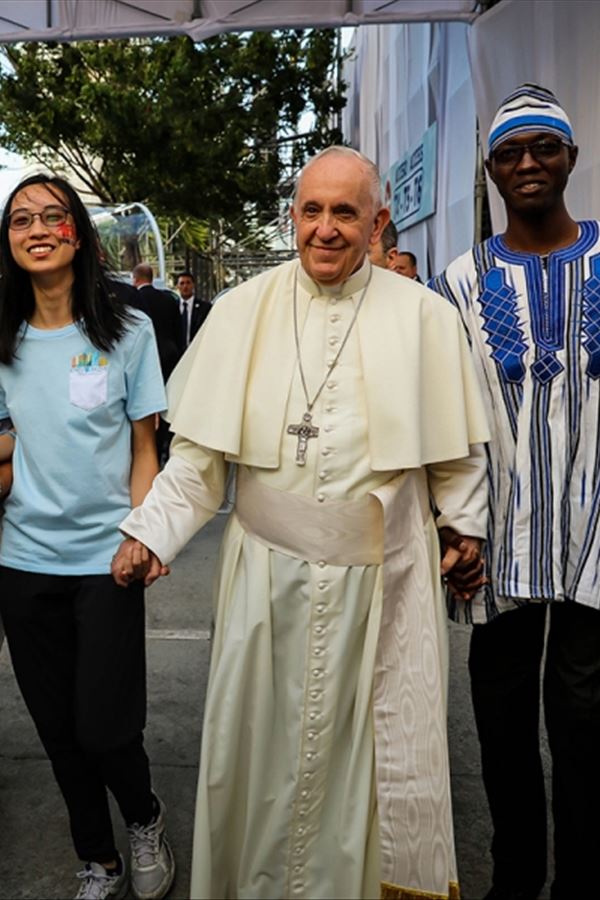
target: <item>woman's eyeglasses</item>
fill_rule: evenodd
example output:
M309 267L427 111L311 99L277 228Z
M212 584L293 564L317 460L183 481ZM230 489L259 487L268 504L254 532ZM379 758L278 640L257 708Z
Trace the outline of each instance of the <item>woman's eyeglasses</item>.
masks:
M35 218L39 217L44 226L51 228L55 228L65 223L71 212L65 208L57 205L48 205L40 212L32 213L26 210L14 210L8 217L8 224L9 228L15 231L23 231L29 229Z
M533 158L539 162L543 162L556 157L567 144L559 139L541 139L530 143L507 145L502 146L495 150L490 154L490 158L498 165L504 166L515 165L520 162L525 152L528 151Z

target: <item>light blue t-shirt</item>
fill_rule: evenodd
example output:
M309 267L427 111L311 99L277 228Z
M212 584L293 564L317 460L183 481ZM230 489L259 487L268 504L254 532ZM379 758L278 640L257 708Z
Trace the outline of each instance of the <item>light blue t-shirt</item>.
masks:
M0 420L10 416L17 432L13 462L14 484L5 504L0 564L25 571L62 575L107 574L110 570L110 560L121 540L117 527L130 509L131 422L166 409L165 394L152 322L142 313L131 310L133 318L124 336L111 352L98 351L74 324L57 330L40 330L28 325L11 366L0 365Z

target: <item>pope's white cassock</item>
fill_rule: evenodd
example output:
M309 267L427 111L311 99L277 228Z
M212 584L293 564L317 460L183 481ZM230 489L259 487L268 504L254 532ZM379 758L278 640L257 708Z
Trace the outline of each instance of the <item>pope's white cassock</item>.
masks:
M458 897L450 800L446 728L446 636L437 533L429 497L439 511L438 526L449 524L461 534L484 537L486 529L485 461L481 443L489 438L484 411L462 328L453 307L423 286L366 263L342 285L331 289L314 283L295 261L258 276L222 297L173 375L169 386L170 418L175 435L171 458L144 503L122 523L123 531L145 543L166 565L222 503L228 461L238 463L238 496L224 536L216 595L216 624L204 723L194 840L192 896L196 898L269 898ZM296 463L298 439L287 427L301 422L306 409L295 344L293 295L295 282L300 353L311 400L347 332L362 290L369 284L354 328L312 411L319 436L309 439L304 467Z

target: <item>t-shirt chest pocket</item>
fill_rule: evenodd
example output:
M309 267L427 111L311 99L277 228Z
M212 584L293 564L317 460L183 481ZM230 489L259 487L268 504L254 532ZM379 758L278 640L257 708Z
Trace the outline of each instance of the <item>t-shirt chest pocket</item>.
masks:
M106 403L108 390L108 367L103 367L97 370L89 371L71 370L69 378L69 399L73 405L87 411L92 410Z

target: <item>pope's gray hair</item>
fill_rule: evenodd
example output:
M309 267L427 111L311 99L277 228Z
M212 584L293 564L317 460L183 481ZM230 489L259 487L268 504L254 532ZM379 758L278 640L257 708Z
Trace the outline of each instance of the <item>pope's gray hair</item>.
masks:
M319 152L306 163L301 170L296 180L292 200L292 205L296 208L297 199L300 183L305 172L313 165L326 156L334 154L356 159L364 166L368 182L369 191L373 204L375 210L379 210L383 205L379 172L375 164L367 157L355 149L341 145L333 145Z

